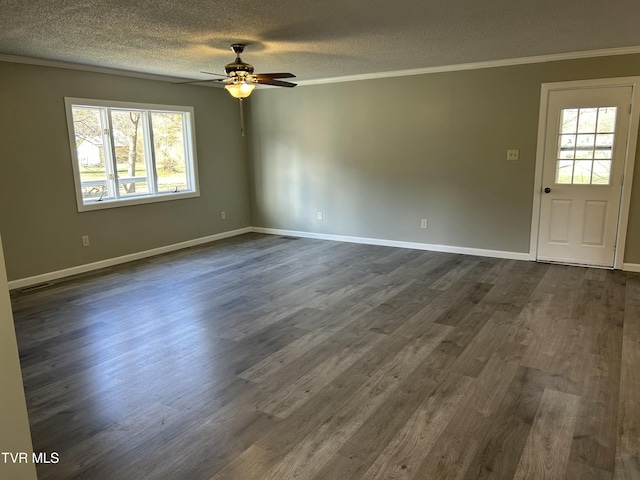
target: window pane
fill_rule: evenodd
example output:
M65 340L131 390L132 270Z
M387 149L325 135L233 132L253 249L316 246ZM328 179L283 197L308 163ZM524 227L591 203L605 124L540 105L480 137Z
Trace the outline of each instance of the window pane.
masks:
M557 162L556 183L561 184L571 184L573 175L573 161L562 160Z
M599 109L598 120L598 127L597 131L600 133L613 133L615 130L615 123L616 119L617 107L604 107Z
M561 116L561 124L560 133L575 133L577 129L578 109L563 109Z
M580 133L592 133L596 131L596 119L598 108L584 108L579 110L578 131Z
M610 182L610 178L611 160L595 160L593 167L593 175L592 184L601 184L608 185Z
M591 183L591 177L592 161L588 160L586 161L582 160L577 160L574 167L573 184L587 184Z
M560 144L561 148L572 148L575 146L576 140L576 136L574 135L561 135L560 138Z
M576 152L575 158L578 159L592 159L594 156L594 150L592 149L577 149Z
M576 158L581 159L589 159L593 158L594 151L593 148L595 141L595 135L588 135L584 134L582 135L578 135L577 137Z
M574 158L574 152L576 137L575 135L560 135L559 142L559 148L557 158L562 159Z
M594 158L599 159L611 159L612 157L612 149L610 148L606 148L602 147L604 148L599 148L595 150L595 153Z
M612 149L614 138L614 134L598 134L596 137L596 145L595 158L604 159L608 159L612 158Z
M116 160L116 165L118 176L119 192L121 197L144 194L148 194L145 148L145 134L143 112L136 110L120 110L112 109L111 113Z
M612 134L598 134L596 137L596 145L599 146L609 146L609 147L613 145L614 135Z
M595 136L593 135L588 135L584 134L582 135L578 135L577 138L577 146L580 147L591 147L594 145L595 141Z
M107 198L107 167L105 163L105 154L103 142L103 129L101 119L101 109L88 107L73 107L72 109L77 155L81 184L82 198L87 199L94 199Z
M185 115L181 113L167 112L155 112L151 113L152 120L155 158L158 178L158 192L177 192L189 189L186 162L186 152L184 124Z

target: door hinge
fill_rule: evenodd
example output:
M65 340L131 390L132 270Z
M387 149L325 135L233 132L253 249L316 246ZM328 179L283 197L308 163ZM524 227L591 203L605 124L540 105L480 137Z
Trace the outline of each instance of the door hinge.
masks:
M629 105L628 114L631 114L632 112L632 104Z
M621 180L621 185L624 185L624 175L622 175Z

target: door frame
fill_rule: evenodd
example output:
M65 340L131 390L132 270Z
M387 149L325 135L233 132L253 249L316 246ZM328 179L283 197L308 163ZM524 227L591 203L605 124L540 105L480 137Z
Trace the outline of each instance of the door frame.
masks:
M534 184L532 218L529 257L533 262L537 260L540 215L542 192L542 178L544 158L549 96L552 91L624 86L632 86L631 106L629 130L626 146L620 207L618 217L614 261L614 269L622 269L623 267L633 176L640 119L640 75L631 77L626 77L543 83L541 89Z

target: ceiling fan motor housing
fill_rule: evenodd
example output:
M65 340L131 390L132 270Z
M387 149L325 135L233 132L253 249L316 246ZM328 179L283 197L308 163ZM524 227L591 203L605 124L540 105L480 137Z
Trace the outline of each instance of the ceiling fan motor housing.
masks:
M236 54L236 58L234 62L226 65L224 69L227 75L234 76L244 76L253 74L255 68L251 65L242 61L239 55L243 52L245 45L243 44L233 44L231 47L235 54Z
M254 72L254 67L247 63L241 61L240 57L237 57L234 62L226 65L224 69L226 74L232 76L237 76L250 75Z

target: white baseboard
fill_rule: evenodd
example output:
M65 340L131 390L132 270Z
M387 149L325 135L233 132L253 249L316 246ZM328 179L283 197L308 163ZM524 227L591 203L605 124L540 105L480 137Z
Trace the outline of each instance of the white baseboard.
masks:
M285 230L259 227L252 227L253 232L260 233L326 240L364 244L433 251L439 252L460 254L498 258L530 261L531 257L529 253L502 251L443 245L439 245L411 242L389 240L372 238L325 234Z
M275 235L279 235L353 243L412 249L487 257L528 261L535 260L529 253L482 249L444 245L440 245L372 238L327 234L258 227L247 227L240 229L226 232L140 252L109 259L34 276L15 280L9 282L9 288L12 290L95 270L128 262L178 250L243 234L252 232ZM640 272L640 264L623 263L623 271Z
M187 241L156 248L144 251L113 258L60 270L8 282L9 288L11 290L62 278L120 264L166 253L219 240L251 232L251 227L244 228L220 233Z

